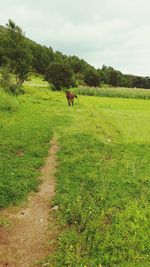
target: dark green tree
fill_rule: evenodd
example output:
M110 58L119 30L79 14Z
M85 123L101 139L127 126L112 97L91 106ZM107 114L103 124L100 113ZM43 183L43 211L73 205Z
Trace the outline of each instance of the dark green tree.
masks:
M144 88L149 89L150 89L150 77L145 77Z
M133 87L140 88L144 88L145 84L145 80L144 77L136 76L135 76L133 80Z
M103 64L102 69L98 69L99 76L101 77L101 83L106 84L108 84L108 78L109 80L108 74L108 70L107 72L108 68L108 67L104 65Z
M51 62L52 63L54 60L54 53L52 49L53 48L47 48L46 46L42 46L40 45L27 40L27 42L31 50L33 56L32 65L33 70L38 73L41 74L45 75L46 72Z
M64 88L68 88L72 85L74 81L73 80L73 72L70 66L69 65L62 62L55 62L51 64L47 71L45 78L49 83L53 85L53 90L57 90L59 91L63 89Z
M118 75L117 71L110 67L109 66L108 75L109 79L108 80L109 85L114 86L118 86Z
M61 63L62 62L66 64L68 64L68 56L62 53L63 52L56 51L54 55L54 61L56 62L60 62Z
M1 26L0 29L0 66L2 66L3 62L3 56L5 52L5 48L3 44L4 44L4 38L5 28Z
M87 64L83 59L79 59L77 56L69 56L68 61L68 62L70 65L75 74L80 73L84 73L88 66L88 62Z
M95 86L100 86L100 76L97 71L93 68L94 69L90 68L86 71L85 75L84 80L87 85L97 87Z
M32 59L32 55L30 50L26 43L25 39L24 34L20 27L15 24L12 20L9 20L8 24L6 26L6 30L4 36L3 46L5 50L4 51L3 60L3 64L8 66L10 70L10 72L15 76L17 85L21 85L28 76L31 64Z

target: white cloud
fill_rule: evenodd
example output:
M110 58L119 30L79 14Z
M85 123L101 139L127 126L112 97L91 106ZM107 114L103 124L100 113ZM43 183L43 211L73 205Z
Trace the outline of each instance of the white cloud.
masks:
M150 39L149 35L150 29L150 19L149 15L150 5L150 0L88 0L55 0L55 2L51 0L40 0L36 1L30 0L13 0L6 0L1 3L0 16L0 24L5 24L9 18L13 19L25 31L27 36L36 41L44 45L51 46L55 49L68 54L74 54L83 58L96 67L101 67L103 64L112 66L124 72L142 75L150 75L150 46L149 48Z

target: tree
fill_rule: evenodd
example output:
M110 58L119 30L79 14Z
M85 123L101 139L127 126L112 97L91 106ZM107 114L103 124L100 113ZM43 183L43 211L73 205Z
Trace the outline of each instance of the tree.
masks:
M144 88L149 89L150 89L150 77L145 77L145 81Z
M68 88L72 85L73 81L73 71L72 71L70 66L69 65L62 62L55 62L51 64L47 71L45 78L48 82L54 86L54 90L58 90L59 91L63 88Z
M81 73L85 73L84 72L86 69L88 65L83 59L80 59L76 56L69 56L68 61L68 62L75 74Z
M46 75L45 74L46 72L51 62L52 63L54 60L54 53L51 47L48 48L32 42L28 40L26 40L27 43L31 50L33 56L32 65L34 71L40 74Z
M109 72L108 76L109 74L108 78L109 76L109 81L108 81L111 86L118 86L118 72L112 68L110 66L109 68Z
M145 78L143 78L145 77L135 76L133 80L133 87L140 88L144 88L145 86Z
M96 86L94 87L99 86L100 86L100 76L96 70L91 68L92 69L88 69L85 74L84 80L86 84L90 86Z
M4 36L5 30L4 29L0 27L0 68L2 66L3 62L3 57L5 49L4 44L3 46L4 40Z
M20 27L15 24L12 20L9 20L8 24L6 25L6 29L4 39L4 46L5 50L3 58L4 65L7 65L9 68L11 73L15 76L17 85L21 85L27 77L30 69L31 64L32 56L31 52L25 41L24 33L22 31Z
M98 72L101 79L101 83L106 84L108 84L108 77L109 79L108 74L108 70L107 72L108 68L108 67L104 65L103 64L102 69L98 69Z

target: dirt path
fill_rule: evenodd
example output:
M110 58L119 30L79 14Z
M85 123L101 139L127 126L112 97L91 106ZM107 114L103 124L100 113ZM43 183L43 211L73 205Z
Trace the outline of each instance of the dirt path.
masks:
M41 178L42 182L39 188L39 192L30 195L26 204L20 208L13 208L2 211L2 216L8 218L11 223L11 227L0 227L0 267L24 267L37 266L36 263L43 258L49 254L54 250L53 245L50 246L49 241L54 242L57 234L57 227L54 220L53 216L53 212L50 212L50 200L54 197L55 191L55 179L54 175L56 167L56 153L58 149L57 145L56 140L51 141L51 146L47 160L44 166L41 171Z

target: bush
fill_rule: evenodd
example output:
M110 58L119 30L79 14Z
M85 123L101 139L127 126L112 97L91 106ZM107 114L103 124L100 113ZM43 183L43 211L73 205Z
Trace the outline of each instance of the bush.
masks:
M10 93L14 95L16 95L20 94L24 92L21 86L18 85L14 83L14 80L12 75L9 70L9 68L5 67L1 69L0 84L0 85L6 93Z

